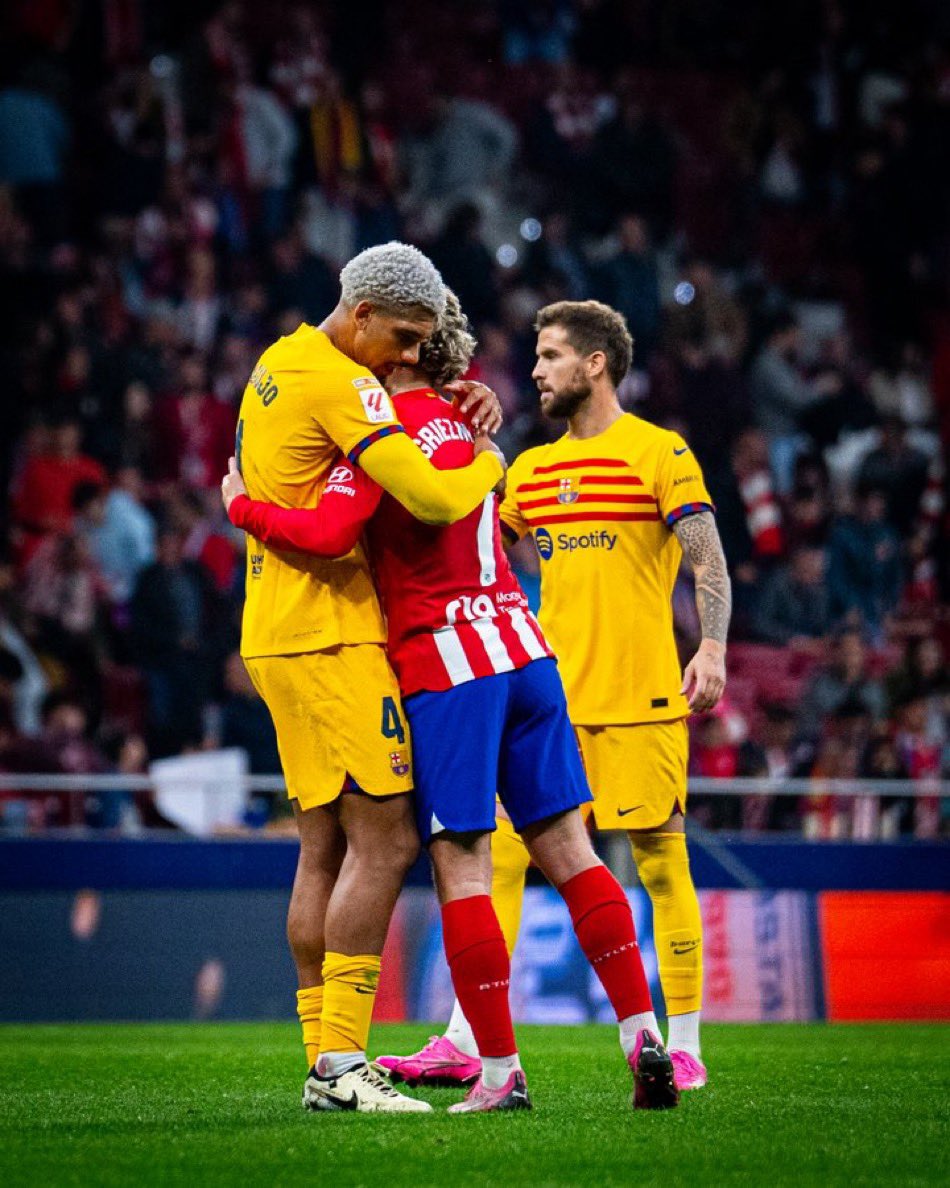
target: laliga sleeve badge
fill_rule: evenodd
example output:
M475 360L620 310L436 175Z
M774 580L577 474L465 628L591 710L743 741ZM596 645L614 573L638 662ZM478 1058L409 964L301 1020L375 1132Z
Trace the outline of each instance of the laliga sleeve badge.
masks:
M396 776L403 776L409 773L410 766L406 752L402 750L397 750L389 753L389 756L392 770Z
M384 388L380 386L366 386L375 383L367 377L362 377L352 381L358 395L368 421L372 424L386 423L395 420L395 413L390 399Z

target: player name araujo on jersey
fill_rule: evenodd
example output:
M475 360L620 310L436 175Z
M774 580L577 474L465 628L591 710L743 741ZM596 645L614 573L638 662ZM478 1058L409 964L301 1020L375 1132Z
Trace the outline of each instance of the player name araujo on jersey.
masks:
M263 363L259 362L253 371L248 382L261 398L263 405L268 406L279 396L279 390L272 374L266 370Z

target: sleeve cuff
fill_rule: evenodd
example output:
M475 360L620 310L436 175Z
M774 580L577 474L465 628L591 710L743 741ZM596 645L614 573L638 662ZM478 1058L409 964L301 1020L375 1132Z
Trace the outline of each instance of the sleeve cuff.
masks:
M706 502L694 502L679 506L667 514L665 518L667 526L671 527L677 522L683 518L690 515L708 511L715 514L715 506Z
M248 494L240 494L233 499L227 510L228 517L233 526L243 529L244 523L243 511L250 502Z
M380 428L374 431L361 440L347 452L347 458L353 465L357 465L361 456L371 445L380 440L396 433L406 432L401 424L391 424Z

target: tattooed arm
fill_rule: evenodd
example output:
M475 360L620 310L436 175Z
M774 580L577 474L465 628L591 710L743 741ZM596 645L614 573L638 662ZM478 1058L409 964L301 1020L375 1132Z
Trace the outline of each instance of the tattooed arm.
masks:
M698 712L712 709L721 698L726 684L725 651L731 608L731 587L724 555L714 517L710 511L682 517L673 528L694 573L696 604L702 630L702 639L696 654L687 666L681 691L688 697L690 708Z

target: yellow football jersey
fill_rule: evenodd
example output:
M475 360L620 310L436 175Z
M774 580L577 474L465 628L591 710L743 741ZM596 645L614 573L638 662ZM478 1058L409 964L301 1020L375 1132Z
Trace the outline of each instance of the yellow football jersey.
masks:
M252 373L241 403L237 433L237 457L250 496L286 507L315 507L340 449L354 458L379 437L402 430L389 398L376 377L337 350L323 332L305 323L266 350ZM247 575L241 651L246 658L310 652L340 644L383 643L387 635L362 544L341 559L330 560L270 548L249 536L247 542Z
M678 435L626 413L600 435L581 440L564 436L552 444L527 450L510 466L501 518L510 534L520 537L531 530L541 558L541 625L557 656L573 723L580 725L617 725L677 719L688 714L687 699L680 694L682 674L674 638L671 598L683 551L671 528L682 515L713 507L695 456Z

